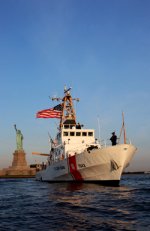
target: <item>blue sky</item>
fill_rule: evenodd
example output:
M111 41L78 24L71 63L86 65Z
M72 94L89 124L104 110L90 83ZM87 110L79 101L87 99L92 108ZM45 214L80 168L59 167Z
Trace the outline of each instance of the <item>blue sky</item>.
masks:
M21 130L24 136L24 148L28 163L33 163L36 158L31 155L32 151L49 152L48 135L48 130L53 137L59 120L53 119L48 120L40 119L36 119L35 115L37 111L51 107L56 104L50 101L49 96L62 96L65 84L72 87L72 96L80 98L80 102L75 105L78 121L84 124L86 128L94 128L98 137L98 117L100 122L100 132L101 138L107 140L114 129L119 136L121 125L121 117L122 111L124 111L127 136L137 147L138 151L128 170L150 170L150 144L149 140L150 124L150 108L149 104L150 98L150 18L149 12L150 6L149 0L61 0L0 0L0 103L1 107L0 120L0 167L6 167L12 163L12 154L16 147L16 137L13 125L16 124L17 128Z

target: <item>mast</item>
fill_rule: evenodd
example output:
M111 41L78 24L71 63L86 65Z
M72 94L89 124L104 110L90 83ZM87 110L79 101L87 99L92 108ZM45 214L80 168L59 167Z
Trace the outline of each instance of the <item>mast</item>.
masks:
M126 132L124 120L124 114L122 111L122 125L119 138L119 143L120 141L121 136L122 134L122 130L123 132L124 144L126 144Z
M60 119L60 124L59 126L60 130L62 129L63 125L64 124L71 125L75 126L76 124L76 116L73 103L73 100L77 100L75 101L79 102L79 98L72 98L71 94L70 93L71 88L66 89L66 86L64 89L64 97L62 98L52 98L52 100L57 100L57 101L61 100L63 102L61 103L62 109L62 115Z

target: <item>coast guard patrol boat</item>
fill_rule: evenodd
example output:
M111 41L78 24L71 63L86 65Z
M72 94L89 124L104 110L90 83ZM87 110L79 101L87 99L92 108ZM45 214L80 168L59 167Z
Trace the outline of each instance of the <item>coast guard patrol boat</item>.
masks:
M47 164L41 170L37 172L36 177L37 180L49 182L90 182L99 183L103 185L111 185L118 186L124 169L128 166L136 151L136 147L131 144L127 144L125 136L124 143L121 144L120 142L113 146L111 145L107 146L102 144L95 138L95 134L93 129L87 129L80 125L76 123L76 118L75 111L73 105L73 100L79 101L78 97L73 99L70 93L71 88L64 90L64 98L53 98L51 99L59 101L62 103L53 108L44 110L37 113L38 118L60 118L59 130L54 140L51 139L51 147L50 154L42 154L48 156Z

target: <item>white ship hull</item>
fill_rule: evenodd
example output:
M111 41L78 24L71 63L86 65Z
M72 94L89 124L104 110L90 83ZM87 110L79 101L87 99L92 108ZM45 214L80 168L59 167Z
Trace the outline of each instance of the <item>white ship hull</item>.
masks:
M127 144L126 135L124 124L124 115L123 120L119 138L118 139L113 131L112 136L110 139L112 146L103 147L102 142L95 137L95 133L94 129L88 129L84 128L84 125L76 122L76 117L73 105L73 100L79 101L78 97L73 99L70 93L71 88L67 89L65 87L64 92L64 98L52 98L52 100L62 101L62 103L57 105L53 108L44 110L38 112L38 118L60 118L60 122L59 126L58 131L54 140L50 137L51 148L48 156L48 160L46 166L36 174L36 179L38 180L50 182L92 182L110 185L118 185L120 181L123 171L129 164L136 150L136 149L132 144ZM120 143L122 131L124 136L124 144Z
M120 180L124 169L128 166L136 150L134 146L130 144L118 144L118 145L106 147L105 148L95 149L89 152L85 150L83 153L74 155L67 158L63 160L58 161L52 164L47 166L46 169L39 171L36 175L36 179L39 180L49 182L93 182L108 185L119 185Z

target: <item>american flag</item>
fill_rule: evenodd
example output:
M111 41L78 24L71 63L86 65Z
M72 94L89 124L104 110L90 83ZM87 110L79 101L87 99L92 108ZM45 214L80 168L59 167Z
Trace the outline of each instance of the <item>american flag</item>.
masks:
M58 105L55 106L55 107L39 111L36 113L36 118L59 118L57 119L61 118L62 112L62 105L60 104Z

